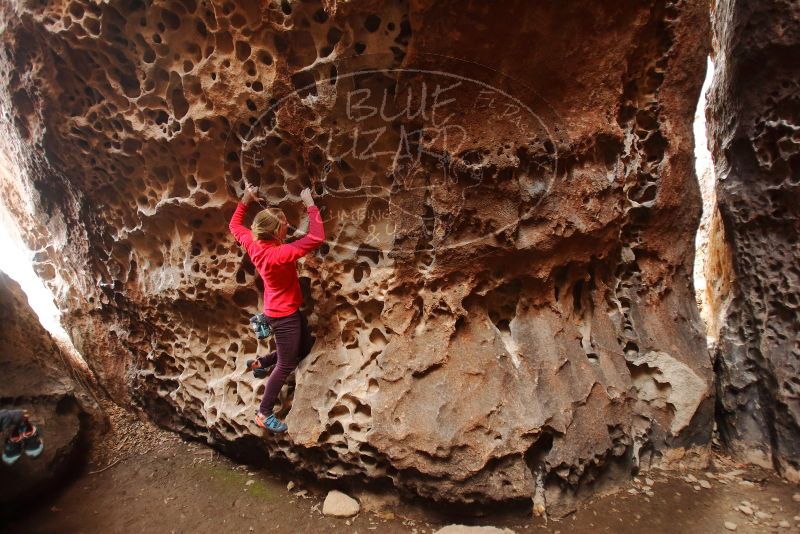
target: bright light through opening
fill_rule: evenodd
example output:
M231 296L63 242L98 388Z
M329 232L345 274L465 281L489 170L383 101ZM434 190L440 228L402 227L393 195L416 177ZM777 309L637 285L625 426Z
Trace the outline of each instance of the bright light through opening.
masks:
M15 227L0 212L0 257L0 269L17 282L27 296L30 306L38 316L41 323L53 336L62 339L67 339L67 335L60 323L60 314L54 302L52 293L35 273L32 262L33 254L30 250L25 249Z
M695 168L700 188L703 204L703 211L695 242L696 252L694 267L694 283L697 301L701 311L701 315L705 320L706 282L704 270L710 220L714 210L715 200L714 192L715 180L711 155L707 145L705 111L706 99L706 94L711 84L714 70L713 64L710 57L707 62L707 71L696 110L694 124L695 158Z

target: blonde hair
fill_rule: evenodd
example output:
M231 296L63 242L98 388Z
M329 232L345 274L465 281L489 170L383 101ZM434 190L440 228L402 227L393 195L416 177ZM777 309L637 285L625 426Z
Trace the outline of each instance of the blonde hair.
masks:
M252 224L251 229L254 239L259 240L268 240L277 239L276 233L282 222L287 220L283 211L279 208L272 207L260 211L255 217Z

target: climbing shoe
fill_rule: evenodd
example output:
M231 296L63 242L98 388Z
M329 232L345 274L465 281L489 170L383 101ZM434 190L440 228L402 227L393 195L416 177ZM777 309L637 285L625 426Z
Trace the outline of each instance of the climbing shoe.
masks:
M269 372L268 368L261 367L258 359L254 360L247 360L246 365L249 370L253 371L255 378L265 378L269 376Z
M255 420L256 424L260 427L274 433L281 433L285 432L288 428L286 424L277 419L273 413L268 416L262 416L261 414L257 414Z
M23 447L23 440L21 435L20 435L10 437L6 440L2 456L2 460L5 464L10 465L14 464L21 456Z
M29 423L27 431L22 433L23 448L26 455L33 458L39 457L43 450L43 443L39 436L38 429L33 425Z

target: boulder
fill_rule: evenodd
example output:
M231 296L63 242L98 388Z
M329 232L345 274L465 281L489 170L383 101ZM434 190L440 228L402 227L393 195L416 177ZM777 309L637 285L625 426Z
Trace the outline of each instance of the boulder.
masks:
M282 459L323 479L390 480L401 490L439 501L483 504L535 497L551 516L564 515L594 492L626 482L636 470L678 464L703 467L713 424L712 368L692 294L692 256L701 203L693 167L692 122L709 48L708 3L660 1L584 2L432 2L319 1L205 4L191 0L156 4L58 1L1 4L0 100L9 119L0 122L0 143L12 168L0 176L3 204L37 254L37 269L55 292L68 332L105 389L122 405L138 405L158 424L213 444L231 454ZM280 397L279 412L290 428L284 436L264 435L252 420L263 386L244 366L259 350L247 320L262 307L261 285L251 263L226 229L238 197L247 183L259 186L263 205L281 206L299 236L303 223L301 188L312 187L325 219L327 243L300 264L304 309L318 341Z
M340 517L351 517L357 515L360 510L360 505L356 500L341 492L336 490L331 490L327 495L324 501L323 506L322 513L327 516Z
M30 458L24 455L11 466L0 463L0 517L13 513L22 505L39 499L57 488L84 466L90 432L102 420L99 416L99 409L81 383L84 378L40 323L18 284L4 273L0 272L0 378L0 409L23 409L29 412L31 420L38 429L45 448L40 457Z

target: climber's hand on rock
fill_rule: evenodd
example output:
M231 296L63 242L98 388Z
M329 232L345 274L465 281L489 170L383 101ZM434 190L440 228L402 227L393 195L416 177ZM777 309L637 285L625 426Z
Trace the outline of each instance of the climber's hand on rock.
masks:
M314 205L314 201L312 197L310 188L305 188L301 193L300 195L301 199L306 207L308 207Z
M252 185L248 185L245 190L242 197L242 203L249 204L255 200L258 196L258 187Z

